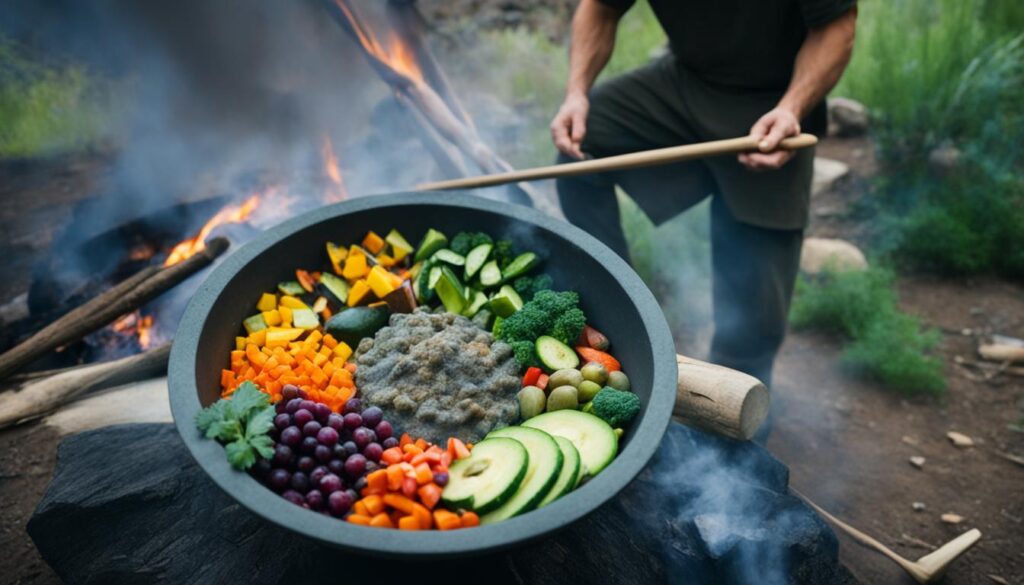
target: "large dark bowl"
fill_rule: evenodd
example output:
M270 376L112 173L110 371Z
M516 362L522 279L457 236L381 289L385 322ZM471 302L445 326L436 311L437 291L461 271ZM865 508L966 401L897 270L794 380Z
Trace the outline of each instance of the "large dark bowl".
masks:
M178 431L198 464L223 490L248 509L270 521L302 535L360 553L412 558L447 557L493 551L531 540L566 526L598 508L628 485L653 455L668 425L675 397L677 369L673 341L657 302L635 272L611 250L585 232L527 208L463 195L414 193L360 198L315 210L270 229L229 256L209 275L187 307L174 339L169 368L170 403ZM626 431L619 456L595 478L544 508L494 525L454 531L409 532L357 526L294 506L244 473L231 469L220 444L202 437L193 423L199 409L219 399L219 378L244 317L249 315L262 291L273 290L277 282L293 278L295 268L323 265L325 241L351 242L372 229L382 234L394 227L410 238L420 238L429 226L450 234L463 230L479 230L513 239L520 248L536 251L544 258L544 270L555 279L556 288L580 291L583 308L593 324L611 338L614 350L642 401L642 411Z

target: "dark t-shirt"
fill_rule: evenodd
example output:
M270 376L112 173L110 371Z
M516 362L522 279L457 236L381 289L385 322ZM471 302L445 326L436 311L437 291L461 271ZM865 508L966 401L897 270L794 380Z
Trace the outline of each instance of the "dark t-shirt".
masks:
M809 29L824 25L843 14L855 5L857 0L649 0L652 8L668 37L674 53L680 64L711 84L742 89L785 90L792 75L795 57ZM636 0L601 0L604 4L624 10L631 7Z

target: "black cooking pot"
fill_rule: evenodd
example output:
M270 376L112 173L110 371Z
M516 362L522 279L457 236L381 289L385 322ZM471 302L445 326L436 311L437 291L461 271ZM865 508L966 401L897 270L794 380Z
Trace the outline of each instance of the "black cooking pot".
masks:
M629 484L651 458L667 427L675 398L677 371L673 341L657 302L635 272L612 251L585 232L527 208L464 195L415 193L360 198L315 210L270 229L229 256L209 275L187 307L175 336L169 366L170 403L178 432L200 466L219 486L249 510L296 533L360 553L411 558L447 557L493 551L533 539L568 525L601 506ZM451 235L462 230L477 230L512 239L520 249L536 251L544 260L543 270L554 278L555 288L579 291L582 306L591 323L608 336L642 403L642 411L625 431L618 457L595 478L545 508L489 526L450 531L411 532L363 527L303 509L285 500L247 474L230 468L221 445L200 435L193 420L200 409L219 399L219 372L226 367L234 339L262 292L273 290L278 282L293 278L295 268L323 265L325 241L350 242L362 237L369 229L383 234L394 227L411 239L419 239L431 226Z

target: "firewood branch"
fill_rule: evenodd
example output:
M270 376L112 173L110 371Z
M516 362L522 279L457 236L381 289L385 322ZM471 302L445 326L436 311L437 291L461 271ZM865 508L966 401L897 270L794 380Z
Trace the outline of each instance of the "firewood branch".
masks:
M213 238L207 242L204 250L177 264L165 268L151 267L143 270L95 298L74 309L41 330L25 341L0 356L0 379L3 379L47 353L85 336L109 324L118 318L139 308L208 265L228 248L229 242L224 238Z

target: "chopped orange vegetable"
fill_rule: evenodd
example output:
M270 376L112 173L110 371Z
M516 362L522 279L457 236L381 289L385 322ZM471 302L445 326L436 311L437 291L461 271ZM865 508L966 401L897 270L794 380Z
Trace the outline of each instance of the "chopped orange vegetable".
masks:
M437 484L431 482L421 486L417 491L420 500L428 509L433 510L441 498L442 490Z
M365 300L371 290L369 285L366 280L359 279L361 280L356 280L350 289L346 304L350 307L356 306Z
M367 526L371 525L371 518L365 514L354 513L349 515L346 519L348 522L359 525Z
M414 515L403 516L403 517L399 519L398 524L399 530L421 530L420 526L419 521Z
M369 525L375 527L390 528L394 528L394 524L392 522L390 518L387 514L382 512L382 513L376 515L371 518Z
M478 526L480 522L479 516L475 513L471 511L467 511L462 514L461 519L463 527L469 527Z
M365 276L369 271L366 256L361 253L356 254L350 253L345 261L345 265L342 272L342 276L349 280L356 280Z
M385 502L381 495L371 495L362 499L363 503L365 504L366 508L371 515L375 516L385 511L384 506ZM387 498L387 495L383 496Z
M433 518L439 530L448 530L460 528L462 527L462 521L456 514L450 511L442 509L438 509L433 512Z
M385 243L384 239L374 232L370 230L362 241L362 246L375 255L380 253L384 249Z
M304 290L308 293L312 293L315 283L313 278L310 273L304 270L296 270L296 274L297 280Z

